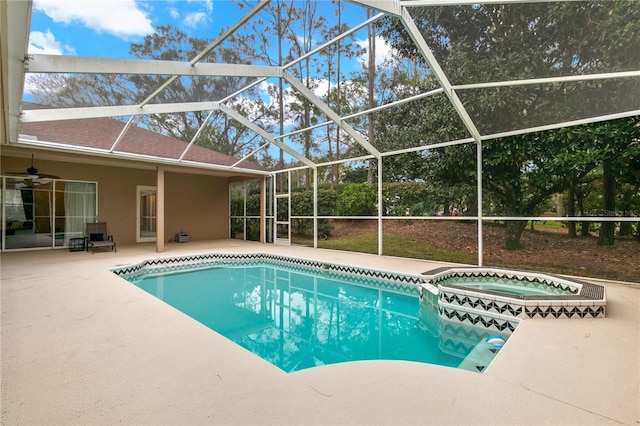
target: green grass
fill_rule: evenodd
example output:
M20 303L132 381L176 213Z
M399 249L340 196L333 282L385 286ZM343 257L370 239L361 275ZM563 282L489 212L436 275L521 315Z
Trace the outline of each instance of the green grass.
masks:
M457 263L474 264L477 262L477 257L472 254L446 250L424 243L426 242L409 239L405 237L390 235L385 235L383 241L383 255L420 259L444 261ZM375 234L370 236L361 236L350 239L331 239L318 242L318 247L322 248L355 252L376 254L378 251L378 240Z
M537 221L533 221L533 227L535 228L539 227L552 228L562 228L566 225L562 222L550 220L549 221L545 220L535 220ZM531 226L531 222L529 222L529 226Z

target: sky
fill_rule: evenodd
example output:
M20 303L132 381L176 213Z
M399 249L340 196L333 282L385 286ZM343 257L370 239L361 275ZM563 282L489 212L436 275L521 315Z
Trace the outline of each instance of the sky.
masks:
M155 27L169 24L180 29L188 35L201 38L213 39L219 34L220 30L229 26L246 13L248 8L242 10L238 7L238 3L225 0L33 0L32 17L29 42L29 53L106 57L111 58L130 58L129 50L131 43L142 43L145 36L154 32ZM366 11L359 6L345 3L345 15L342 20L350 22L352 26L366 20ZM388 56L390 49L380 39L376 48L376 63L381 63ZM360 30L356 42L360 47L367 48L366 30ZM321 81L316 90L316 95L323 97L326 93L327 84ZM29 77L25 86L25 99L31 101ZM331 7L330 0L319 0L318 7ZM276 101L268 96L266 87L261 90L267 103ZM327 11L325 17L335 19L333 7ZM353 67L363 68L360 64L354 62ZM360 60L367 61L366 55Z
M227 27L246 12L238 7L238 3L224 0L55 0L34 0L33 5L29 44L29 53L35 53L122 58L130 57L128 48L132 42L142 42L145 35L153 33L156 26L170 24L179 28L191 36L213 39L219 32L221 28ZM359 22L365 18L363 10L345 5L346 18ZM378 63L382 62L390 50L382 43L378 43L376 54ZM320 0L322 4L330 4L328 0ZM360 40L359 44L366 46L365 40Z
M209 37L221 27L228 25L240 14L237 6L226 1L199 0L168 0L146 1L124 0L34 0L30 32L29 53L37 53L124 58L129 57L129 47L132 42L141 42L145 35L153 33L155 26L169 24L179 27L190 35L200 37Z

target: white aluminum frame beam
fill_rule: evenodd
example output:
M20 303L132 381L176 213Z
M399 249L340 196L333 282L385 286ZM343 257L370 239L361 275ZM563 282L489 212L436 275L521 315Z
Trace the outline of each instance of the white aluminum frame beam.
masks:
M452 85L453 90L466 90L502 87L530 85L559 83L584 81L629 78L640 77L640 70L636 71L614 72L604 73L577 75L557 77L552 77L529 79L490 82Z
M640 115L640 109L623 112L598 116L577 120L557 123L511 131L492 134L482 136L482 140L489 140L502 138L510 136L519 135L530 133L557 129L575 126L619 119L624 118L632 117Z
M239 28L266 6L270 0L259 0L258 3L239 19L232 24L229 28L222 33L204 49L192 59L189 63L193 68L204 56L220 44L236 31ZM178 78L178 75L174 75L168 79L144 100L139 105L141 108L147 104L174 81ZM185 149L180 158L181 162L194 142L197 135L196 135ZM198 134L202 131L204 127L198 128ZM212 115L213 111L208 116L205 124ZM114 147L119 142L115 141ZM125 133L128 129L127 127L124 131ZM233 71L237 70L234 66ZM205 68L201 66L197 68ZM123 133L121 137L125 134Z
M481 139L478 129L466 110L462 102L453 88L448 78L442 69L430 48L406 8L401 8L401 20L409 35L422 54L425 60L444 90L451 103L470 133L473 138L479 143Z
M460 100L448 78L440 66L431 49L426 42L412 18L406 7L403 7L399 1L387 1L357 0L355 2L364 6L385 11L400 18L405 29L420 52L439 83L466 127L473 138L479 143L481 139L479 131Z
M28 73L74 73L97 74L131 74L185 76L226 76L249 77L278 77L280 73L279 68L273 66L238 64L210 63L202 63L192 64L187 62L155 60L103 58L41 54L31 54L28 63Z
M266 140L270 142L294 157L309 167L316 169L316 164L280 141L276 140L273 136L260 127L253 123L233 109L225 105L218 105L218 109L239 122L248 128L261 136Z
M244 15L236 21L226 30L222 33L203 50L190 61L193 65L198 62L208 53L220 44L225 40L250 19L265 7L271 0L259 0L257 4Z
M211 110L205 119L200 127L199 127L189 143L179 158L179 161L182 161L192 146L200 135L201 133L208 124L208 123L212 116L215 111L216 110Z
M340 117L344 121L364 115L382 110L413 101L444 92L441 87L436 89L406 98L386 104ZM310 126L306 128L300 129L282 135L274 136L278 139L281 139L305 132L311 130L335 124L334 120L330 120ZM382 151L380 155L384 155Z
M191 60L189 64L194 65L202 59L205 55L216 47L221 43L241 26L268 4L270 0L260 0L257 5L252 8L248 13L244 15L229 28ZM140 104L140 106L144 106L154 98L174 81L179 77L177 76L172 76L160 86L144 100Z
M508 1L502 0L501 1L495 0L408 0L410 1L403 0L398 1L402 7L418 7L441 6L458 6L462 5L495 4L541 3L558 2L583 2L586 0L506 0Z
M358 143L368 152L376 158L380 158L380 152L372 145L359 133L348 124L344 120L319 98L291 73L285 70L282 77L301 93L314 105L318 108L340 127L344 131Z
M123 139L125 135L131 126L134 122L136 117L132 115L128 120L124 127L109 151L114 152L117 146Z
M151 104L142 107L135 105L106 106L96 107L64 108L24 110L22 113L22 122L26 123L90 118L97 118L152 114L166 114L180 112L205 111L218 108L218 102L191 102L189 103Z
M394 15L398 15L401 7L400 2L392 0L349 0L349 2L356 4L385 12Z
M263 144L246 155L240 159L235 163L231 166L233 167L245 161L255 155L256 153L270 145L271 143L272 142L268 141Z
M378 14L340 34L328 41L305 54L299 57L284 65L283 68L286 69L298 63L331 45L354 33L372 23L382 18L386 14L382 13Z

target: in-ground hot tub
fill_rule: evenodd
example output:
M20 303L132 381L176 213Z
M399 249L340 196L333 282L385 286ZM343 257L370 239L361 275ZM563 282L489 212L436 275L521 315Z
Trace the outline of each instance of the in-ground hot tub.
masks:
M555 275L498 269L469 267L467 268L440 268L423 273L424 283L421 287L421 299L425 303L432 303L437 299L439 315L446 320L484 327L509 334L522 319L531 318L597 318L605 316L606 304L605 287L574 279L569 279Z

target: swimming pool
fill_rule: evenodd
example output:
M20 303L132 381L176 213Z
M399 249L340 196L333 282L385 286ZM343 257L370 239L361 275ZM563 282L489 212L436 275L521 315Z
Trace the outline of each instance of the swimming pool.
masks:
M168 259L116 269L115 273L236 343L287 372L341 362L378 359L413 361L483 371L498 352L486 343L487 337L496 333L483 328L448 324L440 319L437 309L425 309L419 298L420 277L395 274L328 264L300 264L290 259L265 255L239 259L220 258L214 259Z

